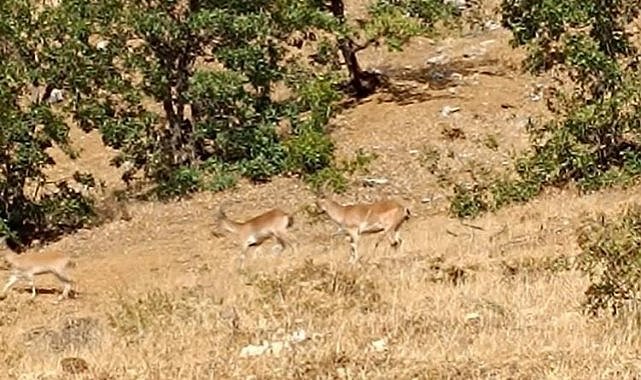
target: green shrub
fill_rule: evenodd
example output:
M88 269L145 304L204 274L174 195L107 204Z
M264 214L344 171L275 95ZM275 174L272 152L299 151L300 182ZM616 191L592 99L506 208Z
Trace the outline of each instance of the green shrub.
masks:
M506 182L500 179L483 185L491 193L486 197L494 198L491 209L515 202L526 201L537 195L547 186L565 186L572 182L583 192L591 191L615 184L631 184L640 174L639 155L641 139L641 77L635 67L637 50L633 45L627 27L638 14L640 3L620 0L605 2L598 0L564 0L559 2L522 0L504 0L502 4L503 25L512 31L514 46L527 45L529 53L524 63L526 68L535 73L553 70L559 82L563 83L570 79L571 88L566 92L556 88L556 95L548 100L548 104L555 117L552 121L529 125L533 148L517 159L515 166L517 179Z
M585 308L593 314L603 310L608 310L615 314L623 307L627 306L637 308L641 299L641 233L641 206L633 205L621 215L606 221L603 215L588 221L583 227L578 236L577 240L581 250L577 263L579 268L589 276L590 284L586 292Z

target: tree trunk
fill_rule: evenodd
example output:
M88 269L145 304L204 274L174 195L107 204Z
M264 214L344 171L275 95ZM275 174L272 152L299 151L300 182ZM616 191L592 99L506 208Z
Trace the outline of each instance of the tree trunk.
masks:
M380 83L380 81L376 75L362 70L358 62L356 53L357 49L353 41L349 38L345 37L340 37L338 41L339 48L347 66L351 79L351 84L357 97L361 98L372 94ZM338 20L341 24L345 24L345 19L344 4L343 0L332 0L330 8L332 13Z

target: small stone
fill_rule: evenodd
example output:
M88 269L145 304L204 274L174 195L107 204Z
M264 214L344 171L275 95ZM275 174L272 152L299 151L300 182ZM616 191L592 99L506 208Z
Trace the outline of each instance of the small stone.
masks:
M107 40L101 40L96 44L96 48L100 50L102 50L106 49L109 43L109 41Z
M475 312L472 312L465 315L465 317L466 321L470 322L472 321L476 321L480 320L481 317L479 313Z
M493 20L489 20L485 22L484 27L486 30L491 31L501 28L501 25L495 21Z
M426 62L431 65L442 64L448 61L448 56L445 54L439 54L439 55L429 58Z
M242 348L240 354L241 357L249 357L260 356L264 354L269 350L270 346L269 344L264 344L262 345L249 345Z
M386 341L385 339L378 339L380 340L372 341L371 344L375 351L380 352L387 350Z
M50 94L48 100L48 102L52 103L56 103L62 101L64 98L63 90L59 89L53 89Z
M460 107L452 106L445 106L441 111L442 116L446 117L453 113L460 111Z
M300 330L294 331L290 336L290 342L294 343L295 344L300 343L306 340L307 339L307 335L305 331L306 330L301 329Z
M363 181L364 185L368 186L383 185L388 183L389 181L388 179L382 178L365 178Z

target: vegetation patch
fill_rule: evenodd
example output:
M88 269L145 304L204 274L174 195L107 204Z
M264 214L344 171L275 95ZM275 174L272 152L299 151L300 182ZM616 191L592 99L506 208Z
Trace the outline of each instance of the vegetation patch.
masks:
M538 195L547 186L561 187L573 182L583 192L618 184L631 184L641 173L641 162L639 154L641 124L639 120L641 92L641 78L637 71L637 48L633 45L628 26L638 14L640 7L624 1L602 2L597 0L585 1L566 0L560 3L504 0L502 4L503 25L512 31L514 46L526 45L529 53L523 65L532 73L553 72L559 86L549 89L552 96L548 101L548 107L555 116L553 120L543 123L530 123L528 127L532 142L530 151L517 158L515 164L515 178L500 178L471 186L455 186L451 212L458 217L473 217L487 211L495 210L507 204L525 202Z
M268 308L269 313L278 316L295 313L311 313L323 317L329 316L347 310L357 309L364 313L373 312L380 309L384 304L375 282L356 270L342 269L333 269L327 264L316 264L311 260L307 260L304 265L299 267L276 274L257 274L250 281L251 285L260 290L261 296L260 301L264 308Z
M616 315L620 309L627 307L637 310L641 296L640 286L641 280L641 206L634 205L622 214L608 220L603 215L587 220L579 232L577 240L582 252L578 257L578 267L590 277L590 285L586 291L585 307L589 312L610 311Z
M209 308L203 300L203 295L192 292L183 292L179 294L163 292L157 288L137 298L128 298L122 297L118 300L116 308L108 313L109 326L132 342L149 335L151 331L155 331L173 326L202 325L206 322L217 318L213 308ZM210 300L206 296L204 300Z

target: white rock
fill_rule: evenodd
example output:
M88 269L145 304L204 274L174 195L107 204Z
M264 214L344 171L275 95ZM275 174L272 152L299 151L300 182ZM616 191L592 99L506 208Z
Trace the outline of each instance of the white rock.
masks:
M243 357L249 357L260 356L264 354L269 350L270 346L268 343L264 343L261 345L248 345L241 349L240 356Z
M386 341L385 339L378 339L380 340L372 341L371 344L372 346L375 351L380 352L387 350Z
M109 44L109 41L107 40L101 40L96 44L96 48L100 50L105 50Z
M365 178L363 181L364 184L368 186L381 185L387 184L389 181L388 179L384 178Z
M62 89L53 89L50 94L48 100L51 103L56 103L62 101L64 98L64 94Z
M460 107L452 106L446 106L441 110L441 114L445 117L449 116L452 112L453 113L460 111Z
M472 312L465 315L466 322L467 321L476 321L480 320L481 317L479 313L475 312Z
M307 336L305 330L301 329L296 331L295 331L291 334L289 339L290 341L291 342L295 344L300 343L306 340Z
M487 30L492 31L501 28L501 25L495 21L493 20L489 20L485 22L484 27Z
M445 54L442 54L435 56L428 59L427 59L426 63L434 65L435 64L441 64L447 62L448 58L449 57Z

